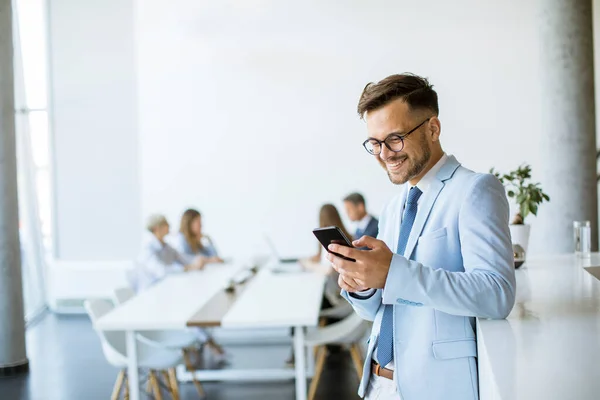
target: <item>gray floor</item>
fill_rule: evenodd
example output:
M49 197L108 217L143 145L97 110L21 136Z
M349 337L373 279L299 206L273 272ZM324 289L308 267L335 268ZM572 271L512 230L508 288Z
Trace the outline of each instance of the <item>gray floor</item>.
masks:
M109 399L116 376L118 371L107 364L103 356L99 342L86 316L57 316L49 314L28 330L27 337L28 353L30 360L30 372L25 376L6 378L0 378L0 400L80 400ZM250 400L294 400L295 389L292 381L277 382L245 383L208 383L204 384L209 400L239 399ZM358 399L356 392L358 381L348 353L333 350L329 357L319 387L317 399L338 400L349 400ZM225 348L231 359L231 366L244 367L250 365L281 365L289 354L290 348L286 346L260 346L246 347L232 346ZM197 395L192 384L182 384L180 388L183 399L198 399Z

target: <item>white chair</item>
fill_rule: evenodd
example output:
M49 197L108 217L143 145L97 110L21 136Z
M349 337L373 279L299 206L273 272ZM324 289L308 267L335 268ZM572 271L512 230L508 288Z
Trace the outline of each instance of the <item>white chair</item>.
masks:
M173 399L179 399L179 391L174 368L182 363L182 357L180 351L166 348L154 342L144 340L138 342L138 363L140 368L149 369L149 387L153 390L156 399L162 399L160 390L159 379L156 372L161 372L166 381L167 387ZM127 380L126 373L127 364L126 339L125 331L104 331L96 330L101 342L103 353L110 364L121 369L114 387L111 399L115 400L119 398L123 384ZM113 310L114 306L109 301L101 300L87 300L84 304L87 313L94 324L101 317ZM124 397L128 397L127 384Z
M199 350L203 347L196 332L189 330L182 330L178 331L172 330L145 330L139 331L137 335L139 340L154 342L172 350L181 351L186 366L189 370L193 370L192 363L188 353L189 351L194 352L199 358ZM114 302L118 305L125 303L136 295L133 289L126 287L122 287L114 290ZM193 374L192 379L197 391L202 398L206 395L202 386Z
M344 301L332 307L324 309L319 313L319 318L329 318L342 319L347 317L354 312L353 308L348 302L344 300Z
M333 344L345 346L349 347L350 352L359 380L362 376L363 360L361 347L359 343L363 339L371 324L363 319L354 312L341 321L307 332L305 343L310 352L313 348L317 351L315 369L315 373L310 386L308 399L313 400L316 392L327 354L325 345Z

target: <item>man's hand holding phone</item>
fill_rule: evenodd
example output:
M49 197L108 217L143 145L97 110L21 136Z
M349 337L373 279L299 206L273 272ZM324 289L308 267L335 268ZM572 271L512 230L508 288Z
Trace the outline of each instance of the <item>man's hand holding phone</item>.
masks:
M332 244L328 246L329 253L326 258L331 262L333 267L343 278L341 281L353 292L365 290L367 288L372 288L376 289L384 287L392 260L393 254L385 242L368 236L365 236L360 239L353 242L352 245L356 247L368 247L370 250L361 250L354 248ZM338 253L341 257L337 256L331 253ZM348 261L348 259L353 259L356 261Z
M360 292L370 289L357 281L351 278L346 277L339 273L338 280L338 284L340 288L349 292Z

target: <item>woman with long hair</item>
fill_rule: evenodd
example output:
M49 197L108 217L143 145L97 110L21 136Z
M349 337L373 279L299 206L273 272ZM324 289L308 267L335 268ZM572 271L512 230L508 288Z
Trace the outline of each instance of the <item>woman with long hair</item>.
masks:
M319 217L319 227L321 228L331 226L336 226L340 228L340 229L348 239L353 240L352 235L348 232L343 223L340 215L336 207L332 204L325 204L320 208ZM310 261L318 263L325 260L321 258L325 256L324 251L321 245L319 245L317 254L310 258Z
M322 305L323 308L334 306L345 300L342 299L340 293L341 289L337 283L339 274L332 268L330 263L325 259L326 251L319 244L318 253L312 257L300 261L304 268L308 270L319 271L327 275L327 279L324 294L324 302ZM331 204L325 204L320 208L319 217L319 227L337 226L349 240L353 240L352 235L348 232L343 223L340 215L336 207Z
M301 259L300 262L304 269L313 271L323 273L327 276L321 307L321 309L329 308L334 306L345 300L341 297L340 293L341 289L337 282L339 274L331 266L329 262L325 258L326 253L319 243L318 253L309 258ZM349 240L353 240L352 235L348 232L343 223L340 215L336 207L332 204L327 203L321 206L319 213L319 227L322 228L332 226L337 226ZM286 364L292 365L296 362L293 351L290 357L286 360ZM326 324L334 322L334 319L325 321Z
M202 232L202 218L200 212L194 209L188 209L182 214L179 233L175 239L173 245L183 256L190 260L202 257L206 263L222 263L223 261L218 255L217 251L211 239Z

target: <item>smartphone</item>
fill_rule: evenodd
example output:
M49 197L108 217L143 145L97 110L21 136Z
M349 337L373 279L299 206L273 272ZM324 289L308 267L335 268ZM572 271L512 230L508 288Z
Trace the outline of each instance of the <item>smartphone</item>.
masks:
M349 247L354 247L351 242L344 234L339 227L333 226L328 227L313 229L313 233L319 241L328 252L346 260L355 262L355 259L349 258L328 250L328 245L333 243Z

